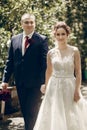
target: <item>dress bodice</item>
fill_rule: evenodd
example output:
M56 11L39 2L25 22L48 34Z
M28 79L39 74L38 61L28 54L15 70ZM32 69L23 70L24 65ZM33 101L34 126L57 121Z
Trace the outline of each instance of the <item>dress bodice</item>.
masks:
M55 49L51 49L49 52L51 59L51 60L53 67L53 74L54 74L59 77L63 76L61 77L65 76L63 77L69 76L73 76L74 74L74 49L70 48L69 48L66 50L64 50L62 51L57 48L53 48Z

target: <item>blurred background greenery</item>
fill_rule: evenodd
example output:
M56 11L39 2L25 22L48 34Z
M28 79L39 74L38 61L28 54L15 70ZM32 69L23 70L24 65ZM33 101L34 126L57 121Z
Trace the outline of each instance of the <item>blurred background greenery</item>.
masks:
M49 48L52 48L53 44L54 41L53 41L51 33L52 31L52 27L56 21L65 21L71 28L71 32L72 32L69 39L69 44L71 44L76 46L79 48L81 55L82 73L82 77L83 81L87 80L87 38L87 0L74 0L76 1L68 0L0 0L0 80L2 79L3 69L6 61L9 44L9 40L11 37L12 36L22 31L21 29L20 20L22 14L26 12L34 13L36 17L36 30L41 33L47 35L49 39Z

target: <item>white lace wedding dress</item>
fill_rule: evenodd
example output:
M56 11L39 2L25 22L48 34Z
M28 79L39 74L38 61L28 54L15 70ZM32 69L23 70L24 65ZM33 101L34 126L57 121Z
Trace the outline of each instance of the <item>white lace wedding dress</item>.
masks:
M75 80L76 80L74 76L74 47L70 47L69 50L61 52L57 49L55 48L50 50L49 53L52 61L53 67L53 73L49 81L47 86L46 93L42 102L40 109L35 125L34 130L87 130L87 103L85 99L81 96L81 98L77 103L73 101L75 86Z

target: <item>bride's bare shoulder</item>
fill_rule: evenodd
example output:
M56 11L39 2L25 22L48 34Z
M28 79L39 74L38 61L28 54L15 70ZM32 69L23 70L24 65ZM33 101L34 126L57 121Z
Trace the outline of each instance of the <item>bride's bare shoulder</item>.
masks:
M48 55L49 55L53 54L56 50L56 47L53 48L48 51Z
M69 47L72 51L77 52L79 51L78 47L70 45L69 46Z

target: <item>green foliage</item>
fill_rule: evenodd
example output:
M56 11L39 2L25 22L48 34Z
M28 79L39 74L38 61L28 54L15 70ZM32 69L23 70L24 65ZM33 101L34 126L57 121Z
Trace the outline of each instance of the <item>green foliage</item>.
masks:
M52 31L52 26L56 20L63 20L64 18L65 9L65 5L60 1L62 0L44 0L46 1L40 0L33 1L31 0L6 0L8 1L4 0L5 1L1 0L1 4L0 17L1 15L0 27L2 27L6 29L4 30L10 31L11 35L11 36L16 34L22 31L21 29L20 22L21 15L26 12L34 13L36 17L36 25L37 23L36 29L37 31L48 36L50 40L49 39L49 44L52 44L52 39L50 34ZM62 18L61 16L62 14Z
M5 63L7 56L7 50L9 45L5 43L9 43L7 42L10 38L10 32L5 30L4 28L0 28L0 67L4 67L3 66Z
M75 46L78 46L79 49L81 54L82 64L82 69L85 69L85 57L87 57L87 43L86 45L87 41L87 18L86 20L87 16L86 18L87 12L87 1L85 0L77 0L73 1L71 0L67 0L66 4L67 10L66 14L68 26L69 24L73 33L76 38L74 40L75 44L74 42Z
M82 61L82 69L85 69L85 57L87 57L87 21L86 17L87 13L87 1L85 0L74 0L76 1L68 0L0 0L0 49L0 56L1 54L0 61L0 65L3 66L5 62L7 54L8 45L7 44L8 38L9 40L11 36L16 34L22 31L20 23L20 19L22 14L27 12L34 13L36 17L36 30L41 33L47 35L49 39L49 46L52 47L54 41L53 41L51 33L52 33L52 27L56 21L66 21L67 23L71 28L72 33L71 34L69 39L69 43L78 47L81 53Z

